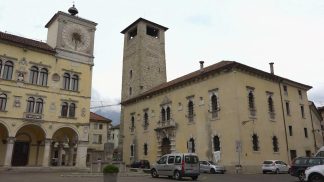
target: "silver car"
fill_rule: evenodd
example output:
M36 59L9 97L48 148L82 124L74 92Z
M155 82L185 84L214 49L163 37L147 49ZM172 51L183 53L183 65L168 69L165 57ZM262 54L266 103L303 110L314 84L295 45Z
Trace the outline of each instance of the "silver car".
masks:
M173 154L167 154L161 157L157 162L157 163L152 166L151 170L151 174L153 178L156 178L160 176L160 175L165 176L179 180L183 177L191 177L193 181L194 180L198 180L197 179L200 174L199 169L199 159L197 155L193 153L175 153Z
M266 172L277 173L275 174L282 173L289 173L290 168L291 167L284 162L279 160L267 160L263 162L262 166L262 170L263 174L268 173Z
M225 170L224 166L220 165L217 164L212 161L201 161L199 162L200 164L200 172L209 173L215 174L216 173L224 174L226 170Z

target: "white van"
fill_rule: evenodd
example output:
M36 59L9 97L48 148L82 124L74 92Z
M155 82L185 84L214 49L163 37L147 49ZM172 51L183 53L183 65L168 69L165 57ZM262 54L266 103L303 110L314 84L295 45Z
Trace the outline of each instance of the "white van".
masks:
M153 178L156 178L160 176L158 175L168 176L169 178L173 178L177 180L179 180L183 177L191 177L193 181L194 180L198 180L197 179L200 174L199 169L199 159L197 155L193 153L175 153L173 154L167 154L161 157L157 162L157 164L154 164L152 168L151 169L151 174Z

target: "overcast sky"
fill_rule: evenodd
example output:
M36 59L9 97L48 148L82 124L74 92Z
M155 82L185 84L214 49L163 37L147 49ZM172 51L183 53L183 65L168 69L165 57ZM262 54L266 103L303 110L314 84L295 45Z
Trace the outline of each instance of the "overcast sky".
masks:
M295 81L313 86L308 95L318 106L324 105L324 78L323 74L324 64L324 0L154 0L75 0L76 8L80 11L78 16L98 23L95 40L95 64L93 74L93 101L102 101L102 105L113 104L120 102L123 43L123 35L119 32L141 17L170 28L166 33L166 49L167 79L171 80L198 69L200 60L205 60L205 67L222 60L230 60L239 62L269 72L269 62L274 62L275 74ZM44 26L57 11L67 11L72 5L73 0L0 0L0 31L6 31L10 33L26 37L45 41L47 36L47 30ZM98 105L98 102L93 102L92 105Z

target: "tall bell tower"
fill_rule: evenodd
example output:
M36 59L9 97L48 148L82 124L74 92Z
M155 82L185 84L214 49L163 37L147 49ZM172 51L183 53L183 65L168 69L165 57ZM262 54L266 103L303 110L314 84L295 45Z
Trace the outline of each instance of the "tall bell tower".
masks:
M123 101L139 95L140 94L162 83L166 82L166 72L165 49L165 32L168 28L142 18L140 18L130 25L121 32L124 36L123 68L122 79L122 93L121 97Z

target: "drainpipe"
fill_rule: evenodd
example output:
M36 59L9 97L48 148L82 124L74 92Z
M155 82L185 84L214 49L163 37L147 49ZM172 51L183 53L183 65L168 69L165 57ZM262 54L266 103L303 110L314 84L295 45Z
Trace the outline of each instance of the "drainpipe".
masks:
M288 160L290 164L290 161L291 163L290 158L289 156L290 156L288 144L287 128L286 127L286 120L284 108L282 93L281 88L281 84L282 80L283 79L279 80L279 85L278 83L280 94L281 102L282 110L284 125L285 131L286 147L287 152L288 156Z
M317 147L315 135L315 131L314 127L312 114L311 109L311 107L309 107L310 109L310 113L312 128L312 130L314 142L314 150L315 154L317 150Z

